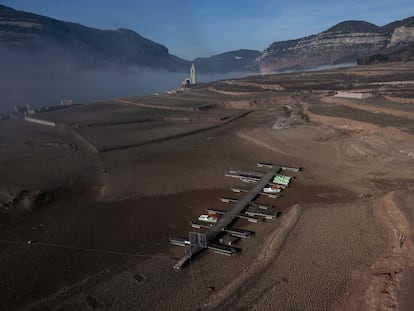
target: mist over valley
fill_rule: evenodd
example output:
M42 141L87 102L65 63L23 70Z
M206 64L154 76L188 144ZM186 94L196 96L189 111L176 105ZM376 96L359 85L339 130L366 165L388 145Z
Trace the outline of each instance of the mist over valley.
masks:
M131 65L127 66L113 66L101 69L97 68L82 69L77 65L69 61L57 63L47 60L36 62L26 59L23 63L19 57L15 58L9 52L5 58L4 50L0 62L1 69L0 76L0 112L13 112L15 104L23 106L28 104L33 108L60 105L61 100L72 100L73 104L121 97L146 95L154 93L159 93L180 88L183 80L189 76L189 72L171 72L164 69L159 70ZM213 81L222 79L242 77L251 74L247 72L232 72L228 73L211 73L197 74L197 79L200 83Z
M183 79L187 78L191 64L195 63L198 83L257 74L303 71L353 65L361 59L365 63L392 60L410 60L413 49L399 54L395 52L410 45L414 40L414 18L408 18L381 26L361 21L350 21L342 22L321 33L293 40L273 42L264 51L241 49L206 57L197 57L190 61L171 54L166 46L150 40L129 29L102 30L17 10L0 5L0 111L7 112L12 111L14 105L29 105L34 108L59 104L62 99L70 99L75 103L127 96L151 94L179 88ZM394 52L391 58L387 55Z

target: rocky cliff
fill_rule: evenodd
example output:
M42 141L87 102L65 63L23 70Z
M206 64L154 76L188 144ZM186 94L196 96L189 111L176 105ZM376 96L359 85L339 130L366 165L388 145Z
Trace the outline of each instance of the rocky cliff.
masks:
M412 27L408 27L402 26L395 29L391 37L390 42L387 47L392 47L398 45L414 42L414 26Z
M321 65L332 64L337 64L349 62L355 62L358 58L385 51L398 45L400 47L414 41L414 31L413 24L414 18L410 18L402 21L398 21L381 27L362 21L348 21L340 23L319 34L306 37L294 40L275 42L265 49L257 61L259 64L260 72L266 73L294 68L307 68Z

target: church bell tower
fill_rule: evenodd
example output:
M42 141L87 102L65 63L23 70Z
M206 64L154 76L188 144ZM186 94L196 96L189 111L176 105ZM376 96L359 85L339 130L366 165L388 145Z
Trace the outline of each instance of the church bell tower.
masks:
M190 83L191 85L195 85L196 83L196 76L194 63L193 63L190 70Z

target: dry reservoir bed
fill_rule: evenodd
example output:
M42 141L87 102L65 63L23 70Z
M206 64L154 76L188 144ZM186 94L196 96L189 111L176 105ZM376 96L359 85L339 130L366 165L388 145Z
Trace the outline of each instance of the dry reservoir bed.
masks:
M351 108L322 100L337 89L348 87L379 89L373 82L391 81L400 75L406 81L413 69L403 64L398 66L365 69L372 74L366 75L361 68L301 74L255 77L229 83L208 84L179 94L125 99L82 105L41 113L36 117L58 123L57 128L46 128L19 120L0 122L0 279L0 309L59 310L138 310L251 309L264 310L305 309L320 310L356 308L367 309L379 306L409 308L413 305L407 293L412 287L409 276L412 271L412 230L409 225L396 229L395 214L404 222L412 217L414 143L410 125L406 117L369 112L355 105ZM189 223L208 208L224 208L217 197L230 195L229 186L250 187L223 177L227 169L251 169L259 161L299 165L304 168L281 198L273 201L283 216L259 225L238 220L235 226L255 231L255 236L240 241L241 252L231 258L205 252L178 274L171 268L185 250L169 245L168 236L184 235L190 230ZM375 275L391 270L399 271L394 283ZM402 95L382 86L378 96L386 95L389 101ZM406 237L402 245L395 244L395 230ZM280 117L290 128L273 129ZM399 105L387 105L388 109L399 110ZM405 100L403 112L410 111ZM45 200L44 192L54 194Z

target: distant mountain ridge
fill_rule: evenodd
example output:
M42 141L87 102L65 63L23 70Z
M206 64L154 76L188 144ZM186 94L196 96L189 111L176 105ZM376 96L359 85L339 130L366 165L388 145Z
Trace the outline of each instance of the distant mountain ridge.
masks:
M143 37L134 31L126 29L110 30L102 30L21 11L0 5L0 51L7 50L9 55L19 56L23 59L31 58L59 64L70 61L82 68L103 68L115 65L132 65L172 71L188 71L192 62L170 54L167 47ZM262 52L247 49L227 52L209 57L201 57L193 59L198 73L209 72L216 73L237 72L256 72L267 73L292 69L298 70L315 66L353 62L374 55L385 55L405 48L414 42L414 16L399 21L395 21L384 26L379 26L363 21L347 21L341 22L318 34L291 40L274 42Z
M352 33L359 32L363 33L372 32L378 32L380 31L380 27L379 27L374 24L368 22L362 21L354 21L350 20L352 21L344 21L337 24L331 27L327 30L322 33Z
M244 71L257 72L258 70L258 65L256 59L261 56L261 51L242 49L239 50L227 52L209 57L202 57L194 59L193 61L197 69L203 72L215 72L219 73L234 72L246 72Z
M404 47L414 41L414 16L403 20L394 22L381 27L375 25L364 21L347 21L339 23L318 34L305 37L294 40L275 42L265 49L257 61L261 73L278 71L293 68L306 68L315 66L348 62L356 62L358 58L364 57L373 54L391 52Z
M58 58L61 53L65 56L75 60L83 66L108 66L113 64L128 65L134 65L178 71L182 71L189 66L189 62L170 54L166 47L143 37L135 32L127 29L109 30L101 30L69 22L64 22L51 18L15 10L0 4L0 48L14 49L23 52L30 50L30 54L46 54Z

